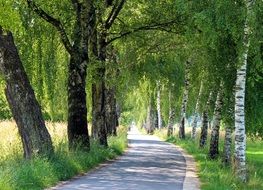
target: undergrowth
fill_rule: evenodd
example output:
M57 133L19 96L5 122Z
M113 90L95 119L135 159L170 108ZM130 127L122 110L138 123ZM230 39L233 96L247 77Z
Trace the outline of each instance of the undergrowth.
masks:
M12 144L12 150L0 157L0 190L38 190L53 186L60 181L68 179L76 175L85 173L86 172L100 163L109 159L112 159L123 153L127 145L127 135L125 127L120 127L118 131L118 137L109 137L109 148L103 148L93 141L91 144L91 150L87 152L79 150L72 152L68 151L67 142L63 136L63 135L60 136L64 138L54 140L55 149L55 153L50 159L38 157L31 160L27 160L23 159L20 144Z
M220 150L220 154L217 160L212 160L208 158L209 136L208 139L208 143L204 149L199 149L199 137L194 141L190 139L190 133L189 128L185 140L178 139L178 133L174 136L167 138L167 132L164 128L163 130L157 130L155 134L161 138L169 142L180 146L193 156L197 162L198 172L201 182L201 189L204 190L263 190L263 148L263 144L262 140L258 139L254 139L248 138L247 143L247 149L246 153L247 157L247 163L248 173L249 179L247 183L243 183L238 180L235 176L232 168L224 166L221 159L223 153L224 137L223 131L221 131L219 146Z

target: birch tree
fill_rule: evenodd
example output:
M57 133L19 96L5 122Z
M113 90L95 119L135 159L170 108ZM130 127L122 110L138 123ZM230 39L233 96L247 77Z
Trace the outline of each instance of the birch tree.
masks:
M201 149L202 148L206 145L207 140L208 128L208 111L211 101L213 92L211 91L209 94L209 96L205 106L204 110L202 114L202 123L201 132L199 145Z
M247 66L247 62L248 54L250 43L251 23L251 19L253 12L253 8L254 0L245 0L246 10L246 17L244 27L244 31L242 45L243 43L243 50L239 57L239 67L237 70L236 86L235 95L235 146L234 161L236 174L239 179L244 182L247 180L246 157L246 142L245 119L245 97Z
M189 85L190 75L189 77L190 71L190 61L186 61L185 66L185 74L184 89L182 102L181 115L180 123L179 128L179 138L184 139L185 137L185 130L186 114L187 105L188 99L189 89Z
M193 140L194 139L196 138L196 131L198 116L199 111L200 99L202 94L203 88L203 82L201 81L200 87L198 95L196 102L195 112L194 113L194 117L192 125L192 132L191 136Z
M222 85L222 81L220 87L220 88L218 91L215 106L213 121L213 124L211 134L210 146L209 153L209 157L212 159L218 158L217 157L219 153L219 147L218 149L219 143L219 132L222 115L222 106L223 102L222 101L223 92Z

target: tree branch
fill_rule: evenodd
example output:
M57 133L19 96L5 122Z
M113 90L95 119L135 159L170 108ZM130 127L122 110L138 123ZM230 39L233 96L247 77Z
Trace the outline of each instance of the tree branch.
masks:
M129 35L139 31L154 30L158 30L167 32L171 32L173 31L169 30L165 28L173 24L177 22L174 20L171 21L162 23L160 23L148 25L143 26L135 28L125 32L120 33L118 36L112 38L107 41L107 44L109 44L116 40Z
M110 28L119 14L121 10L122 9L124 4L126 1L127 0L121 0L121 1L118 6L114 5L110 14L107 20L106 19L105 27L106 29L110 29Z
M64 46L70 55L71 54L73 53L73 49L68 37L65 30L62 25L60 21L49 15L42 9L38 6L37 6L33 0L27 0L28 7L32 10L40 17L46 21L51 24L56 28L60 35L61 39L62 42Z
M105 22L105 23L109 23L109 21L113 15L117 7L116 8L116 4L113 5L115 6L113 6L111 11L106 21Z

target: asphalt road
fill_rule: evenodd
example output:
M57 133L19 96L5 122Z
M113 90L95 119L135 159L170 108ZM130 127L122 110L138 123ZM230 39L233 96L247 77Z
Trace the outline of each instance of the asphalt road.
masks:
M173 145L160 141L157 137L139 134L136 128L132 128L128 135L129 143L129 148L127 152L117 160L91 172L83 176L52 188L58 190L85 190L83 189L92 190L181 190L183 189L186 172L186 159L178 149Z

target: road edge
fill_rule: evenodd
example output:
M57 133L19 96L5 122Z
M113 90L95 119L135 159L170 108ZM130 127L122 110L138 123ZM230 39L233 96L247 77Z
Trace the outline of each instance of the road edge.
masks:
M64 181L60 181L54 185L55 186L45 188L44 190L55 190L60 187L64 185L66 185L71 182L75 180L77 180L87 175L97 171L101 169L102 168L106 167L119 160L125 155L128 153L131 147L130 147L128 143L126 148L122 153L122 154L116 156L115 158L109 159L106 160L91 168L87 171L76 175L71 178Z
M200 190L200 181L198 176L197 175L197 170L196 163L192 155L188 154L183 148L177 145L173 144L182 154L184 157L186 161L186 173L183 185L183 190Z
M186 171L185 178L183 184L183 190L200 190L201 184L198 176L197 175L198 171L196 166L196 162L192 155L191 155L184 150L183 148L178 145L168 142L167 142L159 137L155 135L153 135L162 141L167 143L173 146L178 150L179 150L184 157L186 162Z

